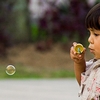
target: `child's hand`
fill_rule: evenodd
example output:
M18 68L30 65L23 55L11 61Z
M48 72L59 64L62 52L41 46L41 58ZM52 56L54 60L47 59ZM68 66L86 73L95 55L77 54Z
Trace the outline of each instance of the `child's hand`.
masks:
M77 44L78 43L74 42L73 45L70 50L70 55L72 60L76 63L82 63L84 61L84 57L86 49L85 47L82 53L77 53L74 48Z

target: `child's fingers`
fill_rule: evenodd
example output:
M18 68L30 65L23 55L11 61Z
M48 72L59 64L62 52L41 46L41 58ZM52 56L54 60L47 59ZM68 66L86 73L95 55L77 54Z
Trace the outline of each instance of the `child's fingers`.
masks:
M77 44L77 42L73 42L73 43L74 48Z
M72 59L76 59L79 58L77 53L75 51L73 45L70 50L70 54Z
M74 48L77 44L76 42L73 42L73 53L76 54L77 54Z
M76 53L74 49L74 46L72 46L70 50L70 54L71 52L74 56Z

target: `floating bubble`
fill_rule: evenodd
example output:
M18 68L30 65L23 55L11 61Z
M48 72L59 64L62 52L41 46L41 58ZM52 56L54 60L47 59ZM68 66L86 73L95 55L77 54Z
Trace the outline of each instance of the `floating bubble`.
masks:
M16 72L16 68L12 65L8 65L6 68L6 72L8 75L12 75Z

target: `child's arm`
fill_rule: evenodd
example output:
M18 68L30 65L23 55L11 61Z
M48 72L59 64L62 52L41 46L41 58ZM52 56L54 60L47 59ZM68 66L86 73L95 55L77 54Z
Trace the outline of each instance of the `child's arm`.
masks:
M70 50L70 54L71 58L74 62L74 69L76 78L80 86L81 84L81 73L84 72L85 72L86 66L84 55L85 53L85 47L83 53L79 54L76 53L74 49L74 45L75 47L77 43L75 42L74 41L73 45Z
M85 64L85 60L84 60L80 63L78 63L74 62L74 69L75 75L79 85L81 85L81 73L84 72L85 72L86 65Z

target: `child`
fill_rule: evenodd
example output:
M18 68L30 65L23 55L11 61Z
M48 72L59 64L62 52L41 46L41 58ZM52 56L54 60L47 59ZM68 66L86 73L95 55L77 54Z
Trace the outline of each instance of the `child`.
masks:
M84 57L86 49L84 47L84 51L80 54L76 53L76 50L75 52L74 47L78 44L75 42L74 41L73 45L70 50L70 54L71 58L74 62L74 69L76 78L81 88L80 91L79 95L81 96L81 100L100 100L100 3L99 3L93 7L88 13L86 17L85 23L88 30L89 30L90 34L89 38L88 39L90 52L94 54L94 58L87 62L86 62Z

